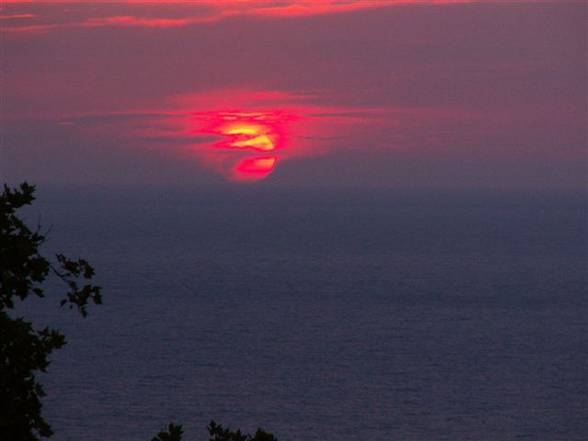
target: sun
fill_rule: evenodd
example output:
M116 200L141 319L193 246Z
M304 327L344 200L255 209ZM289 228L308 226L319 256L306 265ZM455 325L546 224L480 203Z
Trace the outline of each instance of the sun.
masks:
M287 148L287 122L293 119L293 115L275 110L257 111L228 110L222 111L199 112L193 115L199 127L194 131L200 135L213 135L217 140L208 144L205 154L205 160L230 179L236 181L256 181L267 178L275 169L280 159L280 152Z
M257 124L253 124L241 123L242 124L231 125L221 130L224 135L233 138L229 142L229 146L236 149L251 148L260 151L271 151L276 149L275 138L275 134L272 134L271 127Z

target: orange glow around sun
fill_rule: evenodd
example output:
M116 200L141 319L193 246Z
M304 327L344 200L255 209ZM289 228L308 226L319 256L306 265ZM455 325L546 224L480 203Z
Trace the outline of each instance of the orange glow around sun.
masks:
M212 111L194 113L194 120L196 127L192 132L197 135L211 135L218 140L209 144L205 152L205 162L211 164L220 172L237 181L257 181L265 178L273 172L279 160L280 154L287 147L286 124L296 118L292 115L277 111Z
M133 136L152 139L168 151L171 145L179 146L177 151L192 159L197 159L205 169L211 170L231 181L238 182L256 182L266 179L284 164L295 159L309 159L328 154L342 147L341 140L357 139L368 121L372 125L379 117L389 125L390 118L388 114L378 116L378 109L363 109L360 113L346 107L326 106L314 103L316 97L308 95L294 95L279 91L221 89L194 94L186 94L168 97L165 107L140 110L144 114L153 115L148 124L143 123L133 131Z

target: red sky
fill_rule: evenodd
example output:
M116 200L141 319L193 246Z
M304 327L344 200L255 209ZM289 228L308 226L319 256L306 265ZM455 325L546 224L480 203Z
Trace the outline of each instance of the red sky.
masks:
M4 2L0 14L3 81L0 171L7 179L59 183L211 185L232 178L240 160L261 158L251 143L268 141L285 146L275 153L275 165L263 151L259 166L274 164L259 185L346 185L539 188L583 187L586 161L586 4L582 2L512 2L284 1L235 1L93 3L89 2ZM276 139L274 123L256 123L244 132L229 134L206 132L201 115L249 115L270 119L278 115L290 115L287 123L278 118L280 135ZM233 152L230 143L247 148ZM246 118L240 124L253 124Z

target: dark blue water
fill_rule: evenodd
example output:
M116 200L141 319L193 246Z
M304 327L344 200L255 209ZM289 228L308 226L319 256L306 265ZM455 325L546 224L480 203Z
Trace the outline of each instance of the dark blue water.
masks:
M85 320L46 304L35 309L36 318L64 328L70 344L54 356L47 383L46 415L53 423L57 440L147 440L170 420L184 423L188 440L207 440L205 427L209 419L253 431L259 424L285 441L396 440L588 440L587 265L586 203L584 195L560 193L441 192L278 190L254 188L207 191L76 190L74 195L42 190L31 220L40 212L43 225L53 225L48 248L86 257L95 264L106 302Z

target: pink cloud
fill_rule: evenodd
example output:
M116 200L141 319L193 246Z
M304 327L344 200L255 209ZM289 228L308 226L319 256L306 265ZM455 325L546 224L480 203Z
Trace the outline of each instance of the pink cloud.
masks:
M8 14L4 15L0 14L0 20L13 20L32 19L36 17L36 15L34 14L28 14L22 13L24 14Z
M293 17L319 15L411 4L451 4L476 2L476 0L291 0L272 1L268 0L177 0L169 1L163 0L150 2L135 0L107 3L80 2L79 0L63 0L58 3L47 0L40 0L36 2L17 0L5 0L3 10L11 9L15 10L0 17L4 19L39 19L40 22L32 24L13 23L9 26L3 26L2 31L8 33L26 33L45 32L60 28L111 27L150 27L165 28L186 26L217 21L233 16L244 15L271 17ZM182 16L170 16L170 7L183 7ZM76 14L63 14L63 8L68 6L81 8ZM28 13L37 8L43 8L42 13ZM86 8L94 4L100 8ZM17 9L26 8L27 13ZM144 14L147 9L150 14Z
M162 28L184 26L200 22L206 21L206 19L196 18L145 18L130 16L114 16L110 17L89 19L81 23L80 26L85 27L130 26L153 27L158 27Z

